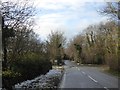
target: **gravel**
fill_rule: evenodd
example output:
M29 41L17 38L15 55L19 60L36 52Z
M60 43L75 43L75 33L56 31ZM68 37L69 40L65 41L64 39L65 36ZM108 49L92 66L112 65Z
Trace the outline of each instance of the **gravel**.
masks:
M14 90L45 90L47 88L54 88L53 90L55 90L56 87L57 88L58 85L61 79L62 75L62 74L61 70L50 70L46 75L42 75L31 80L23 81L25 82L18 83L14 85Z

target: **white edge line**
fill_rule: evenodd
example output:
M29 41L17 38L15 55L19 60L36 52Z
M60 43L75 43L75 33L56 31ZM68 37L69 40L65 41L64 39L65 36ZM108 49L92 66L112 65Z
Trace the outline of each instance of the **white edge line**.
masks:
M65 83L66 73L64 73L63 79L63 83L62 81L60 88L64 88Z
M87 76L95 82L99 82L97 81L90 76Z

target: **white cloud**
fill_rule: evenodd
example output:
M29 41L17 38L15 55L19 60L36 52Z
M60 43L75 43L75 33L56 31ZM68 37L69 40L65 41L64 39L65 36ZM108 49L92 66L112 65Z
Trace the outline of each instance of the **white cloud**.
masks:
M58 9L63 9L65 5L66 6L71 6L68 8L75 9L77 7L82 6L80 5L84 5L85 2L114 2L119 0L33 0L34 4L35 2L36 7L40 8L49 9L57 10Z
M73 9L73 10L81 6L85 6L84 5L85 2L81 2L80 0L35 0L33 1L36 7L40 9L41 7L41 9L50 10L50 9L54 10L65 9L66 8Z
M34 1L35 6L38 8L47 9L45 10L52 9L53 10L62 9L64 7L62 5L52 2L46 0L42 1L43 0L40 1L36 0L38 1Z
M31 0L31 2L34 2L34 6L35 5L37 9L43 10L44 13L44 10L49 11L46 13L37 15L36 20L36 25L34 29L35 32L39 34L42 38L46 38L49 33L50 35L51 30L56 30L60 29L66 33L64 34L68 37L70 37L74 35L79 32L85 28L89 25L95 23L99 22L98 21L104 20L107 18L102 19L102 18L98 16L97 12L93 11L86 11L87 9L86 10L87 6L86 8L86 2L103 2L107 0ZM90 19L88 21L88 17L92 19L93 20L89 21ZM76 25L71 25L71 22L75 24ZM17 1L15 0L10 0L13 1ZM24 0L20 1L22 2L23 1L24 3ZM55 12L52 11L57 11L57 13ZM70 23L69 21L71 20L71 21ZM7 0L3 0L5 1ZM80 18L81 16L81 20Z
M60 19L63 19L63 15L59 14L54 14L56 13L53 14L47 14L40 17L39 16L39 20L38 17L36 21L37 21L37 26L36 24L35 29L36 27L35 32L39 34L40 34L41 37L46 38L46 36L49 36L47 35L51 33L51 30L53 30L53 31L58 29L62 26L64 25L64 21Z
M37 21L37 23L35 31L36 32L41 35L42 38L46 38L48 34L50 34L52 29L54 31L62 28L65 33L65 35L69 38L75 35L84 29L89 25L93 23L97 22L98 18L100 19L100 17L98 17L98 15L96 11L86 11L88 12L84 11L87 9L85 9L86 3L84 3L86 2L82 3L81 4L79 0L74 0L74 3L73 1L63 0L57 0L57 2L53 2L54 0L50 2L50 0L47 2L46 2L47 0L42 1L42 0L41 1L41 5L42 4L44 5L40 7L46 9L51 9L55 10L53 7L49 8L49 3L51 7L51 3L57 7L57 4L63 3L62 4L63 7L58 6L57 10L58 9L59 12L58 13L52 12L45 14L39 16L36 21ZM68 24L72 22L73 21L69 22L67 21L72 20L74 21L75 19L77 22L78 23L74 22L72 23L76 23L76 25L70 25ZM66 12L59 11L59 8L60 9L64 9L65 11ZM88 21L88 17L93 19L92 21ZM69 6L69 8L66 8L65 6ZM82 17L84 18L81 18L81 20L78 18ZM47 4L47 8L46 6ZM66 29L63 29L64 28Z
M80 32L90 25L94 24L98 24L100 22L108 20L107 19L107 17L99 17L94 19L93 19L89 21L90 20L84 19L80 21L82 22L79 22L76 26L76 30L80 31Z

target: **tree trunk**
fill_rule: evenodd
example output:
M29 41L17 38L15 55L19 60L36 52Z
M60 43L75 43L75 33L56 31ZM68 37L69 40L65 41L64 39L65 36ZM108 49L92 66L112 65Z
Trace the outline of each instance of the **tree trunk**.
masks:
M6 41L4 28L5 27L4 22L4 18L2 16L2 46L3 50L2 48L3 52L3 59L2 63L3 62L2 66L3 72L6 68L7 70L7 54Z

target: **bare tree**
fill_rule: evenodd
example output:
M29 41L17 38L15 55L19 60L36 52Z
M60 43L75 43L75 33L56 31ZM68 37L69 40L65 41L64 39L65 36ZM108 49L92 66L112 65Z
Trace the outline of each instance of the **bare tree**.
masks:
M110 16L111 17L116 20L120 20L120 2L107 2L105 7L102 9L101 8L101 12L100 10L101 14Z
M106 3L106 7L104 7L101 11L100 10L101 14L109 16L115 21L117 25L115 30L117 31L117 36L120 37L120 1L116 2L108 2ZM120 54L120 40L118 37L117 41L118 39L118 47L117 45L118 54ZM117 60L120 60L120 56L118 56L119 59ZM120 64L120 61L117 62ZM119 69L120 71L120 67L118 67Z
M59 59L57 58L63 56L64 51L63 53L64 49L63 51L64 48L65 42L66 41L65 37L64 37L62 32L57 31L55 32L51 32L51 33L48 37L48 42L47 40L48 46L48 47L50 54L49 52L50 56L50 57L53 63L54 63L54 60L57 59Z
M3 48L4 56L3 65L3 69L6 68L7 68L7 60L8 62L7 58L7 54L8 48L7 50L8 45L8 41L10 37L15 37L17 31L21 29L18 29L24 26L27 26L25 27L29 26L30 21L31 23L31 18L30 20L31 16L35 15L34 14L33 11L34 11L33 7L29 5L28 4L27 2L23 3L16 3L8 1L9 2L2 2L0 9L1 9L2 19L2 40Z

